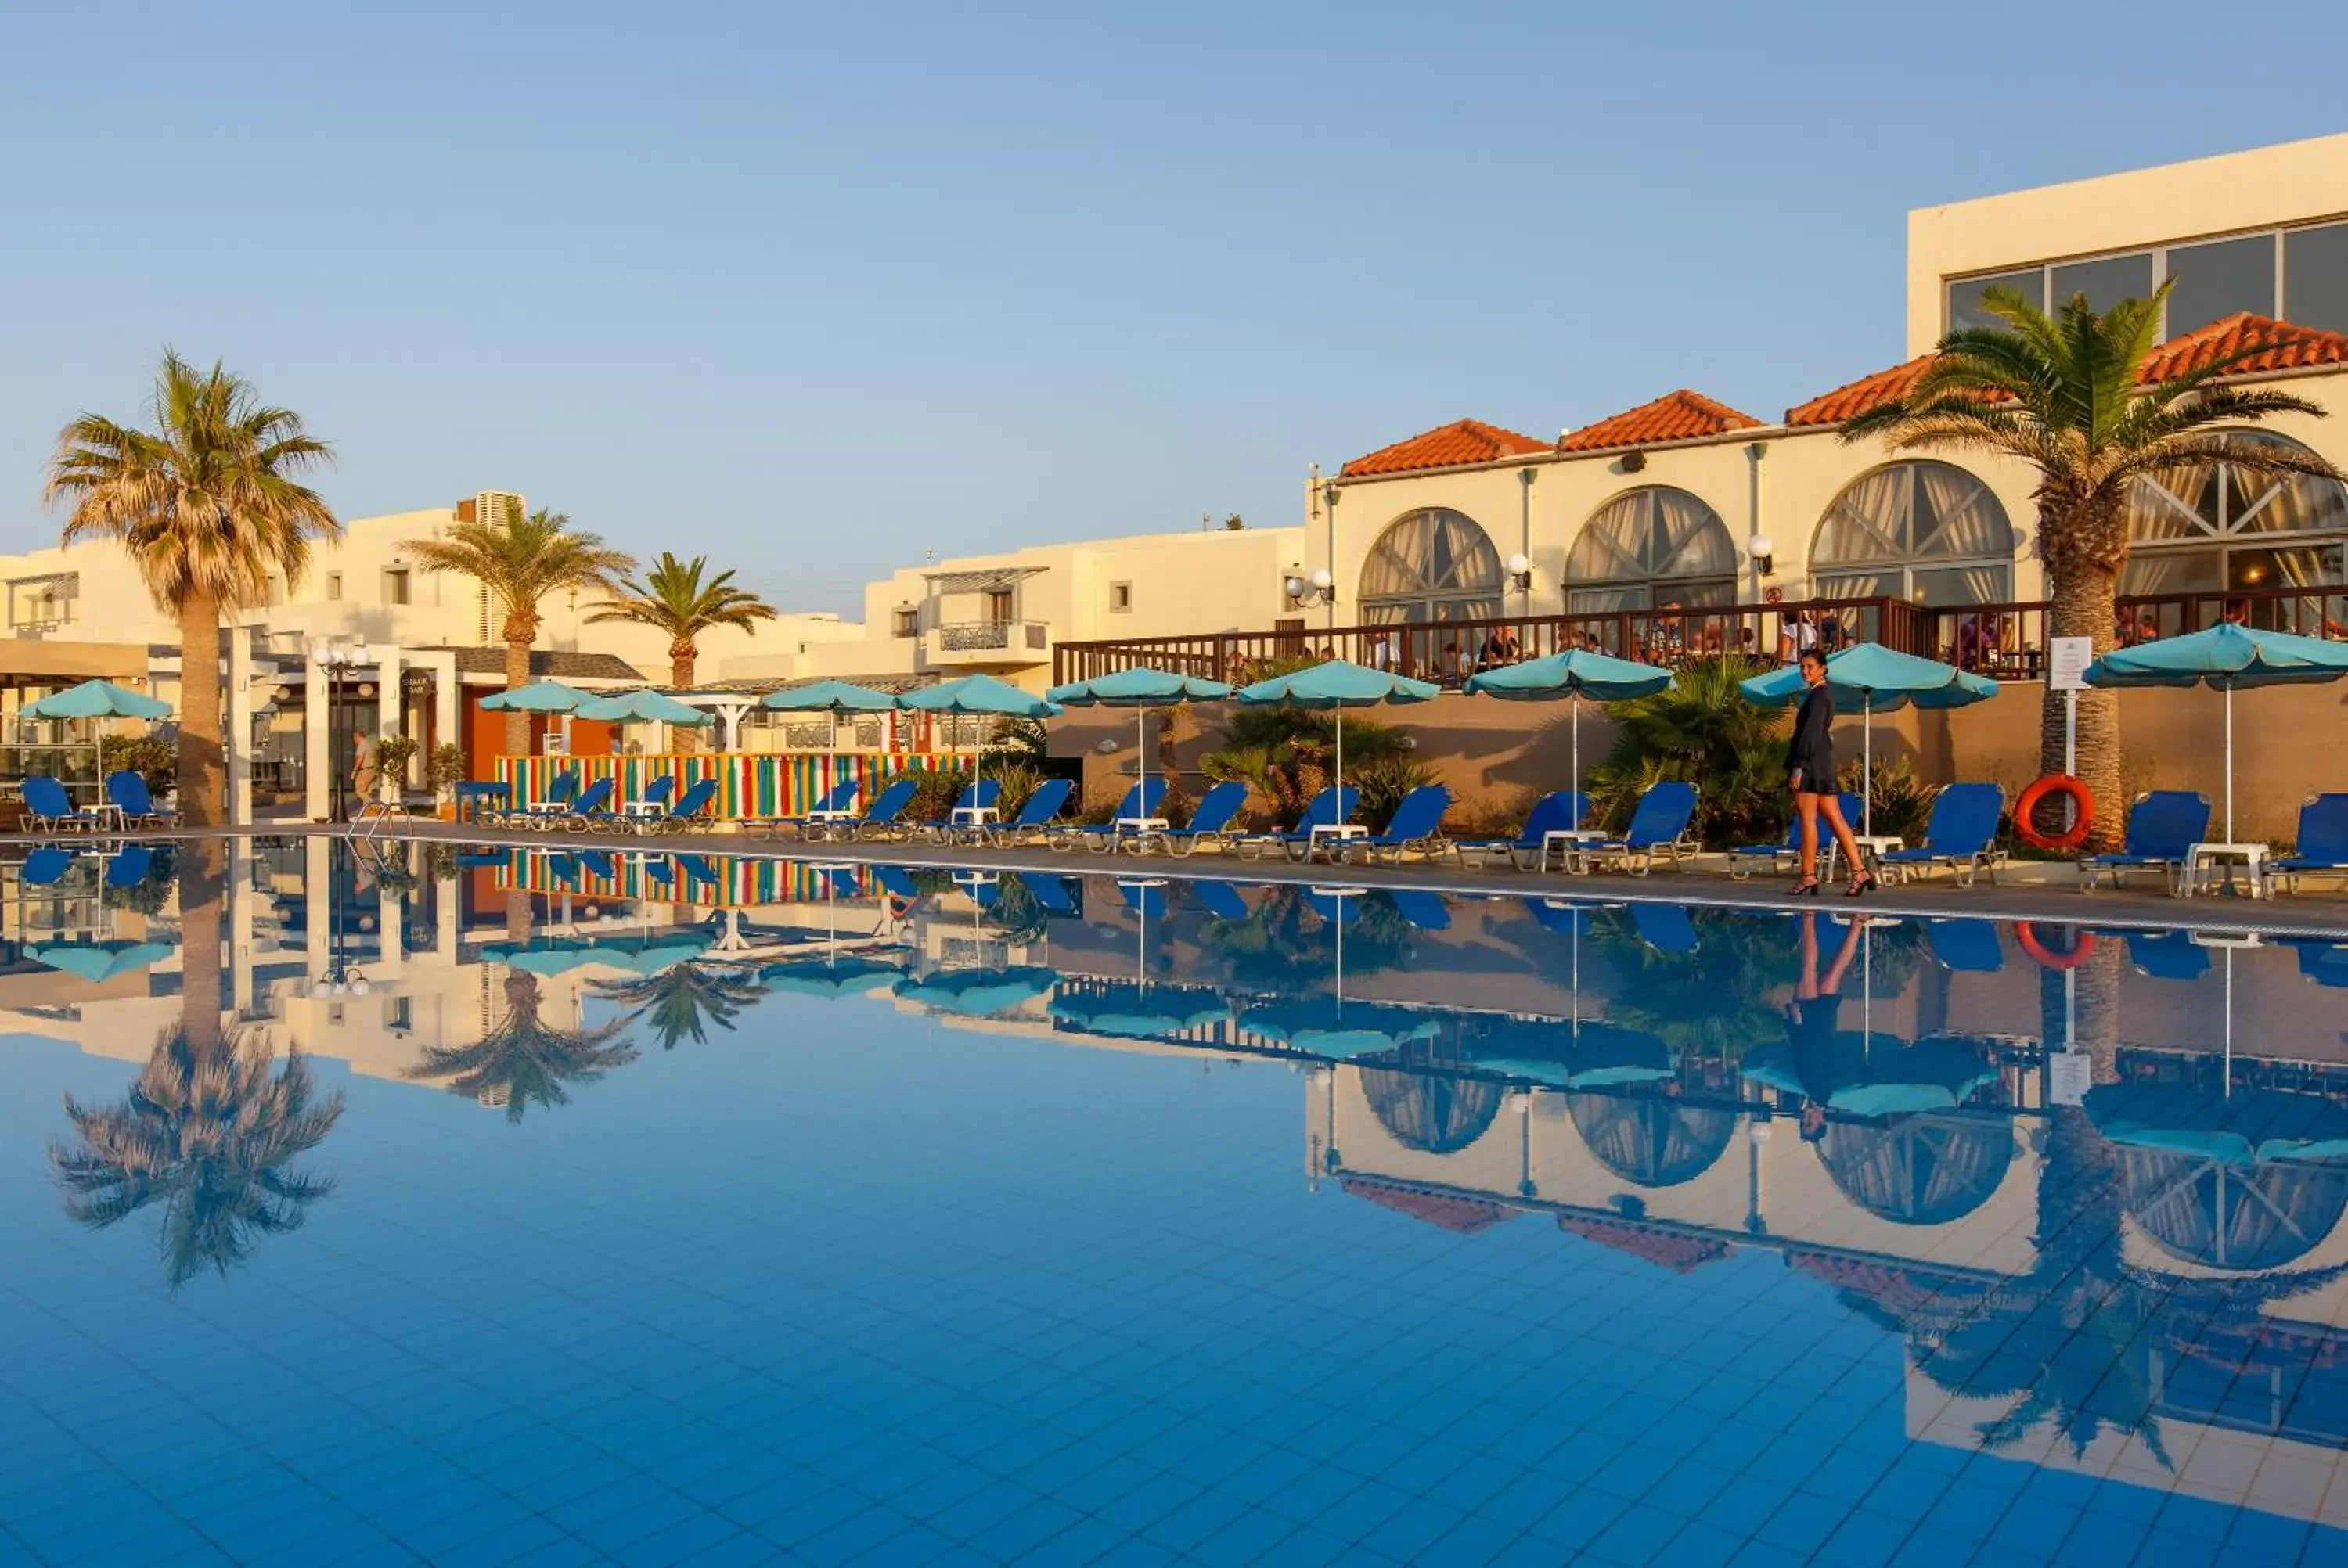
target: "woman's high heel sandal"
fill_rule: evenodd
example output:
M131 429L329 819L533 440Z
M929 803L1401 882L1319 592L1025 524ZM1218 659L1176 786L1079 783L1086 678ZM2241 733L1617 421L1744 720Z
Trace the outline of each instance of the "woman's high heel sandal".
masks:
M1858 897L1874 889L1879 885L1874 874L1863 872L1852 880L1844 891L1845 897Z
M1811 876L1799 882L1790 889L1787 896L1796 897L1818 896L1821 884L1816 876Z

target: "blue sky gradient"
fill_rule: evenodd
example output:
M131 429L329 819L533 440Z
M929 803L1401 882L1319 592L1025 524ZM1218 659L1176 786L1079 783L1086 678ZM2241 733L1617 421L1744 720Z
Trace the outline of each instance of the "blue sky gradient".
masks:
M2047 13L1890 6L1224 5L520 5L422 0L391 8L126 4L97 12L51 5L13 15L0 67L0 200L15 219L0 267L0 549L55 538L38 487L55 431L79 408L134 415L160 345L228 363L339 446L325 492L346 517L443 504L483 487L518 488L631 548L707 551L791 608L847 608L863 579L921 558L1107 533L1195 527L1202 514L1293 522L1303 473L1466 414L1548 436L1685 384L1761 415L1900 357L1904 215L1910 207L2341 130L2343 111L2303 73L2194 92L2199 65L2246 41L2207 6L2094 4ZM2255 53L2288 63L2348 50L2348 6L2291 3L2260 7Z

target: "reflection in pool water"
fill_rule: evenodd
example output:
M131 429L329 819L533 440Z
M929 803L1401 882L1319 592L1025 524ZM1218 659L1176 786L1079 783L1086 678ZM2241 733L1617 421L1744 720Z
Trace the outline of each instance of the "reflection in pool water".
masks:
M634 856L401 849L355 857L321 840L45 857L7 866L0 989L14 1049L0 1084L12 1344L39 1348L0 1382L0 1430L57 1464L0 1484L12 1551L313 1562L374 1548L426 1557L1085 1558L1131 1549L1213 1558L1808 1555L2339 1555L2348 1398L2348 1074L2334 948L2199 932L2014 935L1982 920L1867 923L1531 897L1454 901L1326 887Z

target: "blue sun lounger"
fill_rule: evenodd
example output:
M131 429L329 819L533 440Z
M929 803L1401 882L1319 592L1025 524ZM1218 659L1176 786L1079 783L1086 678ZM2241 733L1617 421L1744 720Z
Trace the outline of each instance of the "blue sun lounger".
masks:
M1550 833L1570 833L1581 828L1590 815L1593 802L1588 794L1576 790L1549 792L1537 801L1515 837L1455 841L1455 851L1465 860L1472 857L1479 866L1489 859L1505 856L1520 870L1545 869Z
M1783 843L1738 846L1729 851L1729 868L1733 880L1746 880L1764 864L1775 874L1798 867L1800 843L1800 822L1797 815L1789 825ZM1822 822L1818 834L1821 876L1833 877L1839 851L1834 837ZM1857 834L1864 818L1864 804L1857 793L1839 792L1837 798L1844 820Z
M105 788L108 798L120 813L126 826L170 827L174 820L172 812L156 805L145 778L135 771L120 770L109 774L105 780Z
M63 784L51 775L31 775L24 779L20 787L26 827L36 833L52 833L66 829L91 831L100 825L98 813L75 808Z
M1358 803L1358 792L1351 786L1328 786L1323 787L1309 803L1295 829L1255 835L1241 841L1239 847L1243 854L1252 850L1258 858L1275 848L1292 859L1308 859L1319 836L1329 836L1333 845L1338 841L1325 831L1349 822Z
M2116 851L2082 857L2077 862L2079 886L2082 892L2093 892L2098 876L2108 876L2114 887L2122 887L2127 871L2159 869L2171 891L2175 890L2191 845L2206 840L2212 807L2208 796L2195 792L2168 790L2140 794L2133 803L2127 820L2122 848Z
M919 782L913 778L901 777L889 784L848 830L849 835L859 840L902 835L906 830L901 822L902 815L919 792Z
M1971 886L1977 873L1985 873L1995 883L1995 838L2003 814L2004 794L1999 785L1984 783L1962 783L1946 785L1936 797L1922 845L1890 850L1879 858L1881 866L1899 876L1946 865L1960 886Z
M1228 780L1215 783L1200 800L1186 826L1169 830L1159 835L1170 854L1187 857L1210 842L1227 849L1245 833L1238 825L1239 815L1247 801L1248 786L1242 782Z
M1418 888L1390 888L1384 891L1397 913L1409 924L1419 930L1436 932L1448 929L1452 922L1448 907L1440 896L1429 890Z
M1612 862L1615 867L1643 876L1650 874L1659 855L1668 857L1674 869L1682 869L1683 841L1691 824L1698 799L1694 785L1682 781L1665 781L1651 785L1641 797L1622 837L1579 845L1570 856L1585 866L1600 859Z
M1434 784L1411 790L1398 804L1385 831L1332 844L1333 856L1346 860L1357 853L1373 865L1382 861L1397 864L1405 856L1415 853L1430 859L1453 850L1451 841L1442 834L1442 820L1452 805L1453 795L1447 787Z
M815 839L834 827L843 832L852 830L853 817L841 815L850 813L860 788L856 779L839 781L821 796L804 815L781 816L750 825L750 831L757 836L778 836L788 827L805 839Z
M977 839L1003 847L1025 841L1044 842L1073 791L1075 784L1065 777L1043 780L1011 821L975 829Z
M1106 823L1066 825L1046 840L1056 848L1081 845L1096 853L1111 853L1125 844L1145 848L1150 835L1135 825L1158 818L1169 785L1164 776L1154 776L1129 787Z
M2333 793L2309 797L2302 806L2293 854L2267 861L2263 871L2270 892L2279 878L2287 891L2296 893L2300 876L2313 874L2335 874L2348 878L2348 794Z
M1995 925L1986 919L1955 917L1930 919L1925 926L1925 938L1935 959L1944 968L1953 972L1999 973L2004 962Z

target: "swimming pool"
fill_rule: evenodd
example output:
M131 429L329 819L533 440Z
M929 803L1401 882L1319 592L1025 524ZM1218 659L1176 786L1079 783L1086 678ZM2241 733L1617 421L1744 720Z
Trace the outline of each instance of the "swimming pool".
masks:
M358 856L317 837L7 865L0 1018L0 1553L43 1561L1229 1562L1886 1561L2342 1559L2348 1426L2348 948L2224 933L1768 915L1544 896L1468 899L1322 886L411 845Z

